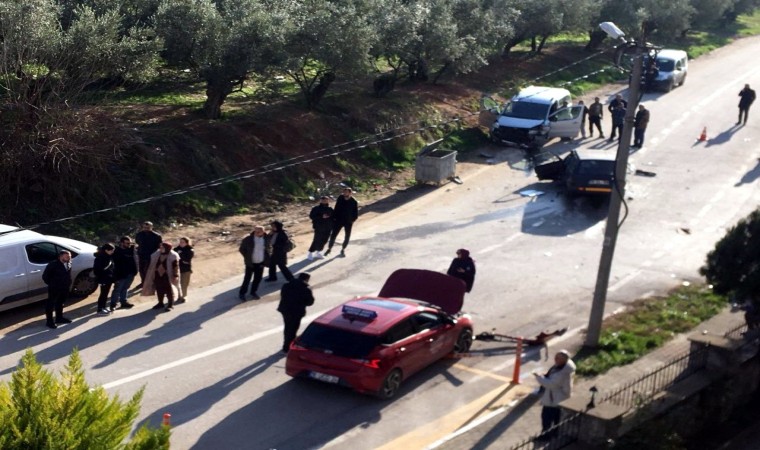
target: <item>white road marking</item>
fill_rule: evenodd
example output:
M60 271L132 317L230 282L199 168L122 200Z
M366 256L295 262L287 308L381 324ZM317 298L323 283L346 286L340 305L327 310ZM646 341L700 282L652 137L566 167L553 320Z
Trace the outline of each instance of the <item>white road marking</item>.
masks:
M478 252L478 254L482 254L487 253L500 248L514 240L524 235L521 233L515 233L501 242L497 244L492 245L483 249Z
M284 327L280 326L254 334L245 338L240 339L184 358L131 375L102 385L103 389L110 389L177 367L238 347L265 338L282 331ZM324 310L303 318L308 323L328 310Z

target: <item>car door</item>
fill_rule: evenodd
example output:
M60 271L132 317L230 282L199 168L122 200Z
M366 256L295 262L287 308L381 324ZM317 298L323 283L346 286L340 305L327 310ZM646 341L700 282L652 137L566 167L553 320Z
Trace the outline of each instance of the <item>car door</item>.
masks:
M502 105L491 97L487 96L482 96L480 102L479 125L489 130L502 112Z
M0 310L7 309L16 306L12 304L27 297L28 286L27 275L27 269L23 256L22 258L23 247L20 245L11 245L0 248L0 287L2 285L0 297Z
M544 152L538 154L533 157L534 166L534 170L539 180L560 180L564 176L565 168L565 161L556 155L550 152Z
M405 377L417 371L421 366L420 359L424 357L425 350L426 350L424 341L417 333L417 329L415 323L408 318L395 325L387 332L383 338L383 342L392 349L392 357L393 361L388 370L395 368L400 368L404 374Z
M550 115L548 121L549 127L548 138L558 137L563 138L573 138L579 133L581 126L582 118L582 114L584 106L570 106L572 107L563 108Z
M26 270L28 275L28 284L30 293L37 295L46 291L47 287L42 279L42 273L48 264L58 258L58 254L63 248L51 242L43 241L28 244L24 247L25 253Z
M446 322L438 315L434 313L425 311L421 311L412 317L421 336L426 343L426 350L424 354L424 360L420 361L421 365L420 369L425 367L444 356L450 351L453 346L453 342L449 342L446 332Z

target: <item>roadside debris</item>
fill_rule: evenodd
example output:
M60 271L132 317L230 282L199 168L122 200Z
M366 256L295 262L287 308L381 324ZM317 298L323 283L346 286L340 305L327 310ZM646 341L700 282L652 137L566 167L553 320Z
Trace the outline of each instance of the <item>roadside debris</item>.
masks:
M567 328L563 328L547 333L542 331L534 338L525 338L517 336L514 336L492 332L483 332L475 336L475 340L486 341L512 341L516 342L521 339L524 344L530 346L541 345L545 345L547 341L554 337L561 336L567 331Z
M545 192L531 189L525 189L527 190L520 191L519 194L524 197L536 197L545 194Z
M460 185L463 184L463 180L458 176L455 176L450 179L455 183Z
M635 175L650 177L655 177L656 175L656 173L654 172L637 169L635 170Z

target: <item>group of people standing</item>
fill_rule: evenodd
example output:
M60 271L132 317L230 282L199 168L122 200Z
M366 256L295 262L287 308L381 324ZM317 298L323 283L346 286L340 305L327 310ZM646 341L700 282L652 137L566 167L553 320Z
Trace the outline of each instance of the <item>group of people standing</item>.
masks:
M578 105L583 106L581 130L582 138L586 138L586 118L588 118L588 129L590 138L594 136L594 127L597 131L600 138L604 139L605 137L602 127L602 122L604 110L604 106L600 101L599 97L595 97L594 102L588 106L584 105L583 101L579 101ZM628 102L618 93L613 100L608 104L606 109L610 113L611 119L611 130L609 141L614 141L617 135L618 142L622 137L622 132L627 112ZM639 104L638 110L635 115L634 120L634 136L632 148L639 148L643 147L646 130L649 122L650 114L649 110L643 104Z

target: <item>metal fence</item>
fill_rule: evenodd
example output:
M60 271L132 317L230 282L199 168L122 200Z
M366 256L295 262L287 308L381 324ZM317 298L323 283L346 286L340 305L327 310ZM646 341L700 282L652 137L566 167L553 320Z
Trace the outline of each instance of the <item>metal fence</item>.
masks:
M743 338L745 334L748 330L748 326L745 322L731 329L724 333L724 337L734 339L739 339Z
M695 350L691 350L675 358L665 365L654 370L632 381L601 397L599 403L610 402L628 409L639 408L648 404L654 396L663 391L675 383L688 377L702 369L706 366L708 347L702 347Z
M565 418L545 433L540 433L513 446L508 450L542 449L543 450L557 450L576 442L579 434L584 414L582 413L577 413Z

